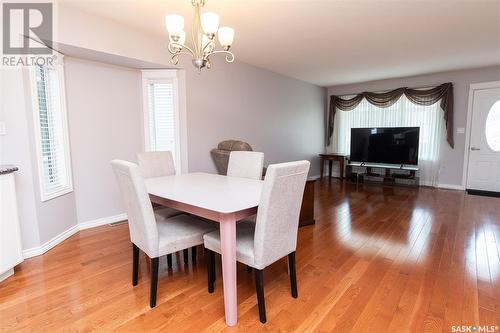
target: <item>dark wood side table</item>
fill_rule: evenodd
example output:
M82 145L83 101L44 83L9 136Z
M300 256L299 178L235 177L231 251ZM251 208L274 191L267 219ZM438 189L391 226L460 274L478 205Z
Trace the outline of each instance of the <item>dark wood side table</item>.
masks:
M310 225L315 223L314 214L314 201L315 195L314 197L315 187L315 179L308 179L306 182L303 196L299 219L299 227Z
M324 178L323 177L324 169L324 162L327 161L329 162L329 178L332 178L332 165L335 160L339 163L339 169L340 175L339 179L343 179L344 175L344 167L346 155L338 154L319 154L320 160L320 179Z

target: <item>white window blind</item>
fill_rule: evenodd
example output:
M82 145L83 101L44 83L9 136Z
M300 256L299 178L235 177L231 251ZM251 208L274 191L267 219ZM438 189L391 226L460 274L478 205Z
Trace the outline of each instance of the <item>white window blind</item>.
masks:
M34 73L35 82L34 86L35 92L35 126L37 126L37 147L39 162L41 192L42 200L47 200L68 192L72 190L67 135L66 119L64 105L64 99L61 78L62 77L57 68L50 68L39 66L35 66Z
M176 156L175 131L175 116L174 85L173 80L163 80L159 81L150 81L147 85L148 102L149 124L149 149L152 151L171 151L174 157Z

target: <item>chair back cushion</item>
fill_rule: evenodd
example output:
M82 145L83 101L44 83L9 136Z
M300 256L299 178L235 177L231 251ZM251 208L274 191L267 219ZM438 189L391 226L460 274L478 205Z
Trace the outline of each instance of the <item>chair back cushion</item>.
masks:
M155 152L145 152L137 154L138 165L139 165L142 175L145 178L157 177L173 175L176 173L173 157L171 151L159 151Z
M258 210L255 229L254 244L255 263L257 267L265 267L271 264L277 260L296 250L299 215L305 184L310 166L310 162L306 161L297 161L285 163L270 165L267 169Z
M260 180L262 179L262 175L264 159L264 153L259 152L247 151L232 151L230 154L227 172L227 176L236 177L255 179Z
M154 258L158 256L159 244L158 232L151 202L145 186L144 181L138 166L130 162L119 160L113 160L111 163L124 201L128 219L130 237L132 242L147 254L150 258Z

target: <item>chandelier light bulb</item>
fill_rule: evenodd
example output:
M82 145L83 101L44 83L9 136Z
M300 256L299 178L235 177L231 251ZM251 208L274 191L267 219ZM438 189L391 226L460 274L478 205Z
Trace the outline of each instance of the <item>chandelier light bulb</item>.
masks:
M203 13L201 16L201 24L203 29L205 33L210 35L214 35L216 34L219 27L219 17L216 13L210 12L206 12L208 13Z
M165 17L165 23L170 36L173 36L180 37L182 32L184 31L184 19L182 16L175 14L170 14Z
M181 34L176 36L170 35L169 38L170 42L178 44L184 45L186 40L186 35L185 31L181 31L180 33Z
M234 29L229 27L220 27L218 31L218 38L220 43L223 48L228 48L232 45L234 38Z

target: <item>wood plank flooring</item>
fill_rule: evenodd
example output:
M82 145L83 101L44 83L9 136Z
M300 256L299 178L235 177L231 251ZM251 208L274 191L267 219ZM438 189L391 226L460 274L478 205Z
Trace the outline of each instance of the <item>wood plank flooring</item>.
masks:
M106 331L137 332L143 331L186 332L282 331L287 332L451 332L453 326L490 326L498 332L500 319L500 199L466 195L462 192L423 188L415 189L346 184L336 180L316 182L315 225L300 228L297 253L298 299L290 297L286 260L277 263L264 271L265 291L268 323L259 323L253 275L238 265L238 327L227 328L224 321L222 285L219 259L215 293L207 293L207 275L202 248L198 252L198 263L185 265L179 253L174 258L174 269L167 269L166 258L161 258L157 308L149 309L149 267L142 253L138 287L131 286L132 252L126 224L113 227L105 226L80 232L42 256L27 260L16 268L16 274L0 284L0 331L56 331L73 332Z

